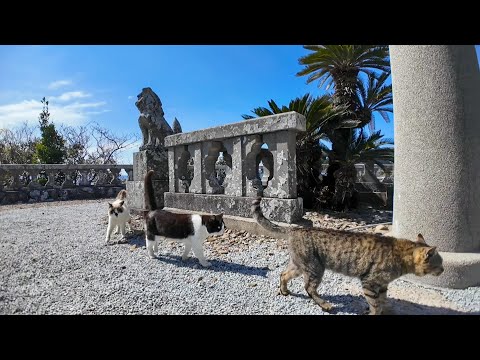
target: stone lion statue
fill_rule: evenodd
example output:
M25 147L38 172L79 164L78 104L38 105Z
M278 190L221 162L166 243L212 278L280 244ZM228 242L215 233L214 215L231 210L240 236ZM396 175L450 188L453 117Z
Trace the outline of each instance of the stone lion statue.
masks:
M138 99L135 104L141 113L139 119L138 119L143 139L143 143L139 150L154 149L158 146L164 146L164 138L169 135L173 135L173 131L165 119L161 101L151 88L147 87L142 89L142 92L137 97Z

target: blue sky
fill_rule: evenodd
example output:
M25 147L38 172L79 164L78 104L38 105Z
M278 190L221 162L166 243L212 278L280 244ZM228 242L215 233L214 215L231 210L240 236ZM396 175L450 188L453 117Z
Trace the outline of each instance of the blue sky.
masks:
M273 99L280 105L287 104L290 100L307 92L317 95L324 93L314 83L307 85L304 77L294 76L302 68L298 63L298 58L308 53L301 45L245 45L145 46L108 46L104 45L86 46L0 46L0 128L11 128L26 120L35 125L42 107L40 100L45 96L50 103L51 120L56 124L83 125L93 121L117 133L139 133L138 120L139 113L134 103L143 87L151 87L161 99L166 120L171 123L176 116L185 132L243 120L240 115L248 113L255 107L266 106L268 100ZM393 138L393 122L386 124L379 116L375 124L388 137ZM132 163L131 154L139 148L134 148L122 153L121 163ZM480 50L476 45L477 56Z

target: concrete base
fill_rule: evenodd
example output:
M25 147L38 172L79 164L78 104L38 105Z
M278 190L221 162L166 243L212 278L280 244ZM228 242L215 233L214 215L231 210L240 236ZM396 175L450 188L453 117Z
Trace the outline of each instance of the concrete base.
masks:
M165 192L164 197L165 207L172 208L190 210L198 212L213 213L217 214L222 212L226 215L241 216L239 217L251 218L251 207L254 197L241 197L222 195L196 194L190 193L179 193ZM302 218L303 214L303 198L292 199L264 198L262 198L261 207L264 214L268 219L288 223L292 223Z
M224 215L224 220L226 228L232 229L238 231L246 231L251 234L267 236L275 238L283 238L280 234L271 232L267 230L257 223L254 219L250 218L246 218L237 216L228 215ZM164 208L164 210L180 213L187 213L204 214L208 214L203 212L192 211L174 208ZM279 222L273 222L282 227L296 227L301 226L296 224L290 224ZM305 224L305 226L311 226L311 224Z
M439 277L428 275L424 277L420 277L413 275L408 275L402 278L410 281L438 287L459 289L463 289L474 286L480 286L480 253L466 253L440 252L443 260L445 271Z

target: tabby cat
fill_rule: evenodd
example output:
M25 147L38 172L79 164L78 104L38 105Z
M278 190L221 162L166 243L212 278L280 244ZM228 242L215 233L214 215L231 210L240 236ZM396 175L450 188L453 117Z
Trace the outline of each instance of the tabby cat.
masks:
M272 223L264 217L260 207L261 196L252 202L252 214L257 223L268 230L289 240L289 248L290 260L286 270L281 273L280 280L280 293L287 296L289 292L287 285L290 280L303 275L306 292L324 311L332 310L332 305L320 297L317 290L326 269L349 276L357 277L361 280L364 294L368 303L371 315L382 313L386 297L388 284L392 281L406 274L412 273L418 276L423 276L427 274L438 276L444 271L442 258L435 247L428 246L422 235L418 234L416 242L377 234L352 232L332 229L312 228L298 228L284 229Z
M213 235L222 235L224 231L224 227L223 214L215 215L184 214L165 211L157 208L154 196L152 177L155 171L151 170L145 175L145 208L147 209L145 215L146 243L148 254L151 258L155 258L155 253L158 248L158 238L182 242L185 244L185 249L181 259L185 261L192 249L202 266L207 267L212 264L205 259L203 251L203 244L207 237Z

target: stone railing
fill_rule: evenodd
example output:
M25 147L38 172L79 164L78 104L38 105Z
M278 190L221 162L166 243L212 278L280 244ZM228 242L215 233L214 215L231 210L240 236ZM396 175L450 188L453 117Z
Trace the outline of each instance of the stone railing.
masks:
M380 182L391 183L393 182L394 170L394 164L384 164L385 171L381 169L378 165L374 164L373 169L373 174ZM354 164L357 172L357 177L356 182L369 182L366 176L366 167L364 163ZM322 164L322 174L326 174L329 164Z
M228 215L251 217L250 210L252 200L259 195L263 196L262 208L266 216L273 220L291 223L303 215L303 200L297 197L296 158L296 136L298 132L305 131L305 118L301 114L290 112L240 122L188 133L172 135L165 138L165 146L168 150L169 191L164 194L165 207L217 213L222 212Z
M125 187L125 181L120 178L120 173L122 169L128 174L128 179L132 178L133 165L82 165L46 164L8 164L0 166L0 204L7 204L21 202L28 202L91 198L114 197L119 190Z

